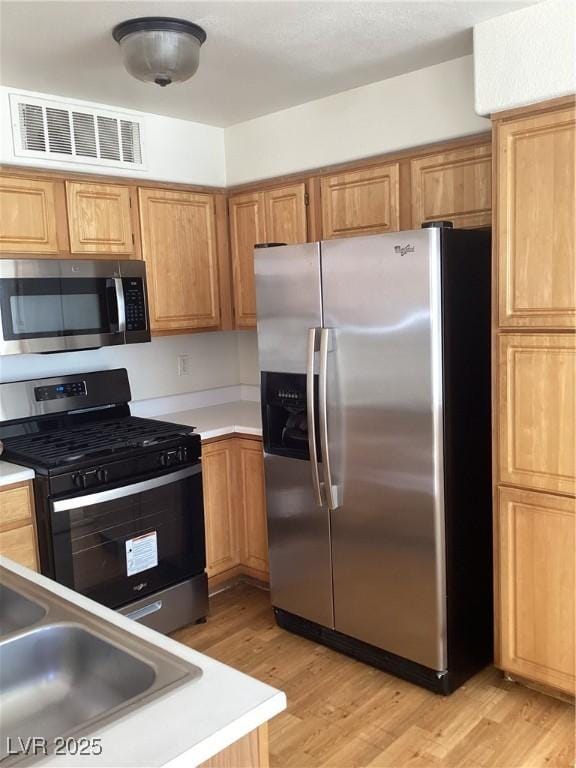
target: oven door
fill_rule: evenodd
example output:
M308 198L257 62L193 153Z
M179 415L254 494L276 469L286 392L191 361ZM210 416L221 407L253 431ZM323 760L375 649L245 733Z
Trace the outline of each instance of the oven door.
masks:
M201 463L129 485L76 497L50 501L50 510L55 580L109 607L116 608L204 572L205 566L205 543Z
M0 354L35 353L85 349L124 343L126 322L123 282L117 261L88 261L19 259L0 261Z

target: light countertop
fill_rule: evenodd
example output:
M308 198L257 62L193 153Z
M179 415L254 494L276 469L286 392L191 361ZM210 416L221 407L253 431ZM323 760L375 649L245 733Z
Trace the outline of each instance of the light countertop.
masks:
M0 461L0 487L31 480L35 477L35 473L32 469L5 461Z
M256 402L246 401L237 401L222 404L159 415L155 417L160 420L183 424L189 426L194 426L203 440L238 433L261 436L262 430L260 404Z
M168 765L172 768L191 768L207 760L284 710L287 704L284 693L121 615L53 581L0 556L0 565L26 578L127 632L142 638L186 661L193 663L202 669L202 676L130 711L115 722L96 727L89 735L101 739L102 756L82 756L82 765L123 768L127 766L148 767ZM38 764L44 766L78 766L78 756L44 757Z

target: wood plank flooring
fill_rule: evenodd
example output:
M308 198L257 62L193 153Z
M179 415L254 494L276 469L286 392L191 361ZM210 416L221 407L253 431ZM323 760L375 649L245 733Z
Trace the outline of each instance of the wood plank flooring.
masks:
M554 768L574 766L574 707L504 679L496 668L486 669L449 697L441 697L282 630L275 625L267 591L241 583L211 598L211 615L207 624L180 629L173 638L287 692L288 709L270 723L270 759L272 768L361 768Z

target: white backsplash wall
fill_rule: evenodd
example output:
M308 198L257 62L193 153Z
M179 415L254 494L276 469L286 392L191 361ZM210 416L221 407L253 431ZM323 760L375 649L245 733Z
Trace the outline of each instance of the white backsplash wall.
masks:
M60 353L47 355L21 355L0 357L0 382L44 377L96 370L125 367L128 371L133 400L139 400L162 397L240 384L239 363L238 336L245 335L234 332L216 332L212 333L168 336L155 338L150 343L119 346L81 352ZM189 355L189 374L178 375L178 355Z
M238 339L238 354L239 380L241 384L258 387L260 386L257 334L256 331L242 331L237 333Z

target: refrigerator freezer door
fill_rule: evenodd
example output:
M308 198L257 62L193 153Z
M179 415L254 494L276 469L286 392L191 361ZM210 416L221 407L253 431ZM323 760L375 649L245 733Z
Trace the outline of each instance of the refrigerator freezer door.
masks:
M315 484L317 468L309 460L281 455L282 450L276 446L273 453L266 450L269 410L266 398L273 398L275 393L264 386L262 394L264 421L265 472L270 568L271 595L273 606L326 626L333 627L332 580L329 513L326 506L320 506L321 497L319 485ZM319 365L310 342L317 337L309 332L322 326L322 314L320 273L320 244L313 244L260 249L255 250L255 269L257 302L259 360L261 372L306 375L307 384L313 381ZM312 405L306 397L304 409L307 419ZM287 403L286 412L294 410ZM315 368L308 371L310 361Z
M338 506L331 513L335 629L343 633L438 671L446 669L445 591L442 438L442 384L440 308L440 237L437 229L406 232L322 243L324 326L331 328L327 383L327 430L333 482L337 486Z
M313 492L309 462L296 459L266 454L265 459L265 472L268 526L271 598L274 606L327 627L333 628L332 572L331 563L329 516L328 508L318 506Z
M319 242L299 245L255 249L255 268L259 362L261 371L292 373L306 373L308 329L322 326Z

